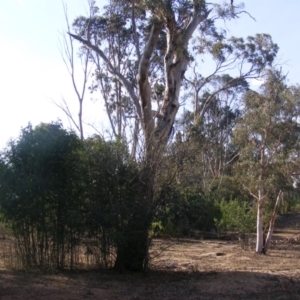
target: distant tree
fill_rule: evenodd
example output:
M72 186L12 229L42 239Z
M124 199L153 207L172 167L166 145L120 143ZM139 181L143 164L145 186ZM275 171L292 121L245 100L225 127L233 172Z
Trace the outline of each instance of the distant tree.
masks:
M190 112L186 112L182 119L185 124L183 125L184 131L182 131L185 137L183 143L188 148L186 158L187 166L192 178L202 184L202 189L208 191L213 186L221 183L223 176L230 173L230 164L237 158L237 153L232 141L232 137L236 122L241 113L239 109L233 107L234 104L226 97L222 99L219 93L207 107L205 112L201 118L198 118L196 122L192 121L193 116ZM193 157L192 164L188 163L188 157ZM191 165L194 167L192 173L190 170ZM241 98L233 98L237 102ZM189 124L186 123L190 120Z
M299 166L300 161L299 152L300 149L299 138L300 131L298 121L300 109L300 90L298 86L287 86L285 78L280 71L274 70L267 70L264 78L264 82L261 87L259 92L253 91L249 91L244 98L244 111L234 131L234 140L235 144L239 149L239 160L235 167L235 169L243 186L253 197L257 203L257 238L256 253L265 253L268 249L272 235L275 219L283 192L288 188L292 188L294 179L299 175ZM272 205L274 208L274 198L277 199L271 220L266 220L267 217L265 213L266 207ZM264 221L270 223L268 235L264 240Z

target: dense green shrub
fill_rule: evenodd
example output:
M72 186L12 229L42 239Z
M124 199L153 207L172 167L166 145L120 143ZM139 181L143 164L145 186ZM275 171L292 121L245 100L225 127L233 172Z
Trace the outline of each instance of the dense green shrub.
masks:
M173 191L169 196L171 199L162 206L159 211L152 226L152 234L158 234L174 236L190 236L192 231L196 230L199 231L208 232L214 225L214 219L220 217L220 211L213 201L198 192L187 189L183 191Z
M235 231L241 233L249 233L255 231L256 221L256 215L254 210L249 205L247 202L242 202L237 199L232 199L228 201L222 199L218 204L221 214L221 218L215 218L215 223L219 233L230 231Z
M121 246L126 237L123 231L131 215L134 196L136 192L136 184L138 173L137 165L130 160L126 147L121 141L115 141L107 142L96 136L88 139L83 142L72 132L65 130L59 122L50 124L42 124L34 128L30 125L23 129L19 139L15 141L11 141L7 150L3 152L0 161L0 204L2 219L9 224L16 238L24 267L62 268L66 266L72 268L80 263L79 253L83 251L89 257L93 257L94 264L107 267L112 266L116 249Z
M81 142L73 132L69 132L63 129L61 123L52 123L50 124L42 124L34 128L30 125L23 129L18 140L10 142L7 150L1 156L1 175L0 202L3 218L9 223L21 249L24 266L51 266L64 267L66 254L74 248L79 237L82 223L81 218L81 172L79 163L79 152L82 147Z
M114 142L105 142L100 138L95 136L84 141L85 157L85 162L88 172L85 179L86 184L85 193L85 204L86 214L85 218L87 233L95 238L99 241L99 245L106 261L106 256L115 248L121 247L127 237L124 234L124 229L130 218L135 194L136 194L136 184L138 176L138 169L136 164L132 162L125 146L122 142L118 141Z

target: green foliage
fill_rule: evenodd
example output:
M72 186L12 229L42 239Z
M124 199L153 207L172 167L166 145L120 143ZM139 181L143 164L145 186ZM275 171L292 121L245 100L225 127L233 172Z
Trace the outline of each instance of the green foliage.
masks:
M251 197L247 191L245 191L239 181L239 179L232 175L223 175L211 185L210 190L211 197L217 201L221 201L223 199L238 199L248 203L252 201Z
M299 195L295 194L289 194L285 193L281 204L282 204L281 207L280 212L283 213L295 212L298 213L300 212L300 199Z
M255 212L251 206L246 202L242 202L236 199L232 199L228 201L222 199L218 204L219 209L221 213L221 218L215 218L215 223L219 233L230 231L236 231L240 233L249 233L255 230L256 221L255 216L256 218Z
M162 206L159 211L152 226L152 231L157 234L176 236L189 236L192 230L197 230L207 232L214 226L214 218L218 218L220 216L220 212L212 200L205 198L201 193L193 191L187 189L180 192L176 191L170 195L171 199L172 200Z
M0 205L4 220L9 222L15 235L19 240L19 245L22 245L24 252L24 266L43 265L51 251L57 267L64 266L64 246L71 247L75 245L81 222L81 197L80 167L78 164L81 142L73 132L67 132L59 122L50 124L42 124L34 128L30 125L23 129L18 140L10 142L9 147L2 155Z
M24 266L28 267L37 266L46 268L53 267L62 268L66 265L73 268L75 263L75 250L86 244L88 253L98 254L97 264L108 266L110 262L112 249L119 246L124 240L123 230L131 215L134 196L136 192L136 186L138 170L136 165L131 162L125 146L121 141L111 142L106 142L96 136L83 142L72 132L66 131L59 122L51 124L42 124L34 128L30 125L23 129L19 139L10 143L10 147L2 155L0 162L0 177L1 181L0 192L1 218L8 223L17 239Z
M245 94L244 101L245 108L243 116L238 122L234 132L234 136L233 140L236 147L240 149L239 158L238 162L235 166L234 170L241 185L257 199L264 202L264 207L271 210L278 194L279 190L289 191L293 190L293 178L291 175L297 172L300 163L298 154L300 148L298 119L300 103L299 100L299 87L291 86L290 88L286 83L286 78L279 70L266 70L264 76L265 80L261 87L259 92L251 91Z
M297 201L294 201L291 206L289 206L286 210L285 208L284 212L295 212L299 213L300 211L300 201L298 198Z
M109 247L107 243L116 246L123 241L122 231L128 222L131 215L134 197L136 193L136 188L138 173L137 165L130 160L126 147L122 142L106 142L98 137L94 137L85 141L84 145L85 149L85 162L88 172L85 179L86 185L86 199L85 203L87 228L90 235L100 234L104 231L106 232L105 243Z

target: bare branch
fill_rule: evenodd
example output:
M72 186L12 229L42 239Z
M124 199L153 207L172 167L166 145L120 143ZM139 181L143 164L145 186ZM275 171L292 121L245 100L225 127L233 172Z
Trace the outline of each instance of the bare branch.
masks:
M71 122L76 128L80 133L80 128L79 126L73 117L73 114L72 114L70 109L68 105L66 100L63 97L62 100L63 104L59 103L58 103L52 99L50 101L55 105L62 110Z
M135 1L133 0L132 3L132 18L131 18L133 30L134 36L134 40L136 51L138 62L140 62L141 56L140 52L139 37L136 29L135 12Z
M117 79L123 84L127 91L129 95L133 101L136 108L137 113L140 119L142 119L142 114L141 109L138 98L134 92L130 82L119 72L112 65L107 57L101 49L94 45L89 41L84 39L79 36L72 34L68 32L69 35L76 40L80 42L92 50L102 58L107 65L108 67L108 71Z
M80 137L83 141L84 136L83 131L83 123L82 119L83 113L83 103L87 85L88 79L91 73L92 65L89 69L89 60L90 52L89 50L81 56L81 62L83 78L82 85L79 89L78 83L76 82L75 69L75 56L74 51L73 40L69 35L69 39L67 39L66 35L62 34L63 41L61 42L60 49L61 55L68 71L71 77L73 88L77 97L79 103L78 120L78 124L77 128L80 133ZM70 24L68 18L67 5L63 2L64 13L68 31L70 31ZM63 110L67 115L70 119L70 117L65 110ZM73 121L74 123L74 119L72 117ZM69 109L68 113L70 113Z

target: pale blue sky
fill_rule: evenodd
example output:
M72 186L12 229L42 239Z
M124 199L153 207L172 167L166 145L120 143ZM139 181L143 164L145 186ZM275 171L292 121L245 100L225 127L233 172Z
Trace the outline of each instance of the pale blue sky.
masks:
M41 122L47 122L61 118L69 126L63 113L49 101L49 97L59 102L64 95L76 112L76 98L71 87L71 83L62 60L58 47L60 34L65 28L65 23L62 4L62 0L0 0L0 85L1 89L0 134L0 149L4 146L10 137L17 137L21 127L26 126L29 121L35 125ZM245 0L246 10L256 18L256 23L245 14L241 19L232 21L226 25L232 35L245 37L257 33L270 33L280 48L278 57L283 66L283 70L289 73L290 83L300 83L300 37L299 33L300 27L300 0ZM91 96L87 95L85 119L89 122L96 122L100 124L103 117L103 108L100 103L94 104L88 100ZM79 15L84 13L87 6L85 0L66 0L68 7L70 20ZM96 2L101 7L105 0Z

